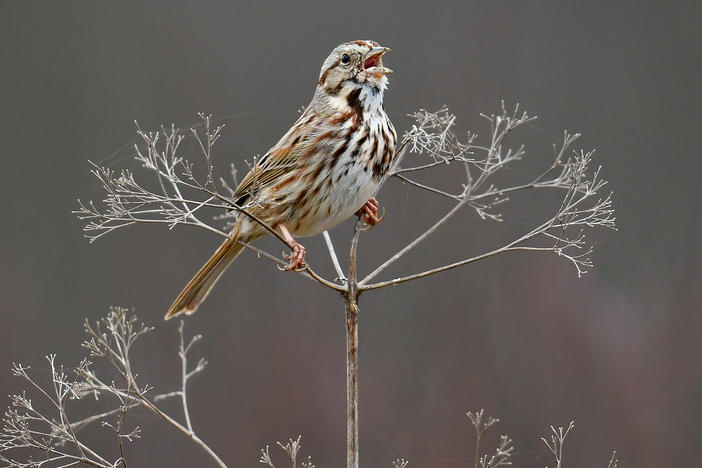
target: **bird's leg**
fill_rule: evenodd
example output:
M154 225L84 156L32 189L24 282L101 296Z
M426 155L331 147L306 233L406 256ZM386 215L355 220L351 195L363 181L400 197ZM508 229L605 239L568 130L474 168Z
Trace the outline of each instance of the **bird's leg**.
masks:
M305 247L296 241L290 233L284 223L280 223L278 226L284 237L291 249L291 253L283 256L290 262L285 268L285 271L300 270L305 268L305 256L306 252Z
M369 229L371 228L383 220L385 216L385 212L383 209L383 213L381 217L378 217L378 211L379 203L373 196L364 204L364 206L355 213L357 217L358 216L367 224Z

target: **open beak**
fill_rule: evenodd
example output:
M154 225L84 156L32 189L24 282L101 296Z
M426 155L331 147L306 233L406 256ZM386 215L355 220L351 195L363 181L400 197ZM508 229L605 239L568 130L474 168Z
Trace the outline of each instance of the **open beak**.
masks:
M363 69L369 74L375 76L381 76L389 74L393 72L391 69L383 66L382 59L383 55L392 49L385 47L373 47L366 55L363 62Z

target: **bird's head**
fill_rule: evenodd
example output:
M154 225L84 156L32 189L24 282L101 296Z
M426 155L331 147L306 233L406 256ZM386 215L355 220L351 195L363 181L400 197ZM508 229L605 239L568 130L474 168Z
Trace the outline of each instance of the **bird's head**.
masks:
M376 41L360 40L341 44L335 48L323 63L317 84L329 91L338 91L346 85L357 86L369 86L384 91L388 81L386 75L392 73L391 69L383 66L382 56L391 49L380 46Z

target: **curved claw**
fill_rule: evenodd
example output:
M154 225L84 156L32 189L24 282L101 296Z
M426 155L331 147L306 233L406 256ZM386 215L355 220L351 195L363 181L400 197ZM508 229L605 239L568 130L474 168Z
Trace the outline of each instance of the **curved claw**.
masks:
M364 230L368 230L383 220L385 216L385 209L383 208L382 216L378 217L378 212L379 202L373 197L371 197L362 208L357 211L356 215L360 217L367 226L361 229Z
M290 254L284 254L283 257L289 260L289 264L282 270L287 271L300 271L304 270L306 266L305 261L306 251L305 247L296 241L293 240L290 244L291 246L291 250Z
M366 214L366 219L364 219L365 224L366 222L366 227L362 228L363 232L371 229L377 224L383 221L385 217L386 213L384 206L382 209L382 215L378 218L376 213L370 221L367 216Z

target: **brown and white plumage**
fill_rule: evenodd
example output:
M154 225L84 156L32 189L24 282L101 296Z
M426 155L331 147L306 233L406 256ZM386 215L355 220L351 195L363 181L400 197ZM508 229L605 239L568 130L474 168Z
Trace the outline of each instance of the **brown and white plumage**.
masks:
M314 235L330 229L347 219L364 206L379 188L389 168L395 152L396 133L383 108L383 95L387 85L387 74L392 72L383 66L381 56L389 50L372 41L354 41L337 46L322 65L314 95L309 105L291 128L256 164L245 177L235 192L234 201L283 234L294 247L290 268L296 268L304 264L304 249L291 237ZM230 238L225 241L182 291L166 314L166 319L183 313L192 314L205 298L217 280L244 247L238 241L249 242L266 234L264 227L245 216L239 216Z

